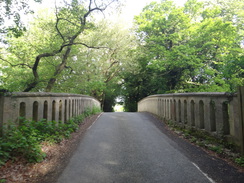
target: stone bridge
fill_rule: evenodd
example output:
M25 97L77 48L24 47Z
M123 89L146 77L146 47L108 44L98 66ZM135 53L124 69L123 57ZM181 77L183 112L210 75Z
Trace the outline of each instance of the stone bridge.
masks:
M244 126L243 121L244 99L244 87L240 87L238 94L218 93L187 93L171 94L153 95L145 98L138 102L138 112L146 111L157 115L165 120L187 127L200 129L206 131L215 136L225 138L230 142L234 143L239 146L243 154L244 151ZM57 93L41 93L43 92L33 93L14 92L12 93L4 93L0 95L0 136L8 126L13 123L18 125L23 118L36 121L43 119L50 121L58 121L63 123L73 117L80 115L87 108L100 107L100 102L92 97L84 95Z
M165 120L185 127L194 128L206 131L215 136L226 139L230 142L235 144L240 147L243 154L244 152L244 124L243 120L244 100L244 87L240 87L238 93L239 94L219 93L185 93L171 94L153 95L145 98L138 102L138 111L141 112L146 111L154 114Z
M5 129L12 123L17 124L24 118L30 120L39 121L37 120L45 119L49 121L58 121L63 123L70 119L70 118L75 117L83 113L86 108L91 108L95 106L100 108L100 102L94 98L89 96L83 95L74 94L56 93L44 93L40 92L36 93L16 92L11 93L3 93L0 97L0 123L1 135Z

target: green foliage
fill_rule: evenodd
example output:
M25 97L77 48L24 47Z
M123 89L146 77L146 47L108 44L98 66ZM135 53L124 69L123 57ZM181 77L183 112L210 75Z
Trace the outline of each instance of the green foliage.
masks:
M38 142L39 138L34 127L28 126L30 125L26 126L25 123L23 126L17 127L12 128L6 135L6 137L1 138L0 141L0 150L1 164L2 164L7 160L12 157L17 157L21 155L21 156L25 158L30 162L38 162L42 160L45 155L42 153L40 144Z
M4 183L8 180L5 179L0 179L0 183Z
M46 91L72 93L80 93L93 96L101 102L105 111L112 111L117 96L124 96L125 111L137 111L137 101L151 94L183 92L235 92L237 86L244 84L244 56L243 52L244 22L244 16L242 8L244 4L243 0L214 0L208 1L188 0L183 7L177 7L173 1L166 0L158 3L154 2L145 7L139 16L135 16L135 35L120 24L116 24L106 21L96 21L91 17L84 22L84 15L88 10L76 0L64 7L58 7L56 12L44 10L31 22L26 31L18 37L9 35L7 47L1 48L0 63L0 87L12 91L22 91L28 88L34 91ZM36 63L36 57L47 53L53 56L42 57L40 61ZM36 74L32 68L37 65ZM101 5L96 4L101 7L108 2Z
M84 112L80 115L71 119L65 123L58 123L54 121L49 122L45 120L37 121L38 122L24 120L18 127L12 126L10 130L0 139L0 165L2 165L9 159L13 160L17 157L21 157L25 158L29 162L38 162L42 161L45 156L41 149L41 143L44 142L53 143L57 143L61 142L64 138L69 138L70 134L78 129L80 123L87 117L94 114L101 112L100 108L94 107L92 108L86 108Z
M2 42L6 43L5 36L9 36L18 37L22 36L23 34L26 30L26 28L22 21L23 15L33 13L29 5L30 1L28 0L1 0L0 3L0 42ZM43 1L41 0L32 0L32 2L37 2L39 3Z
M207 149L212 151L223 157L227 157L234 162L240 165L240 166L244 166L244 158L239 155L241 154L237 152L238 147L235 144L227 142L224 138L210 135L207 131L198 130L194 128L186 128L170 121L167 123L171 130L172 130L179 135L190 141L190 142Z
M8 39L8 45L1 50L0 60L1 70L0 68L1 76L0 81L4 88L10 91L49 91L67 92L89 94L94 93L100 96L105 85L104 83L110 81L118 71L120 66L121 60L125 61L126 45L128 39L122 39L123 35L123 31L116 31L120 28L113 29L111 25L103 24L95 25L94 20L91 16L96 12L102 12L115 1L108 1L98 2L90 1L90 6L85 8L86 3L82 1L72 1L72 3L64 3L65 5L56 6L55 11L46 9L39 12L38 14L29 25L27 30L19 37L10 36ZM85 78L79 83L80 78ZM101 91L97 88L101 87Z
M223 147L221 146L212 146L208 148L213 151L219 153L217 154L222 154L223 152Z
M244 66L242 62L243 54L243 34L244 28L242 23L244 20L244 16L240 9L243 5L242 1L232 4L232 1L213 1L206 3L199 2L196 0L188 0L183 7L176 7L172 1L166 0L159 3L154 2L144 8L142 13L135 18L138 37L144 50L144 55L147 65L144 69L151 68L151 73L158 74L158 79L161 75L165 80L158 80L157 85L163 86L166 92L201 92L205 91L214 92L232 92L236 90L236 86L244 84L243 77L243 70ZM153 78L153 74L147 76ZM240 2L240 6L236 5Z
M238 157L240 158L236 158L235 161L236 163L243 167L244 167L244 157Z
M135 60L135 66L133 71L126 71L122 73L124 81L122 89L125 100L125 111L137 111L137 102L141 99L149 95L161 93L194 92L235 92L237 86L244 85L243 40L244 27L243 26L244 16L242 8L244 1L233 2L232 0L226 0L202 2L195 0L188 0L183 7L176 7L171 0L166 0L159 3L154 2L145 7L139 16L135 17L136 34L140 44L134 52L137 56ZM196 141L193 137L192 141Z
M121 72L133 69L135 55L131 52L137 45L134 36L120 24L115 24L108 21L101 21L97 23L86 25L89 26L76 39L77 44L73 45L66 63L54 78L57 82L52 87L52 92L79 93L89 95L95 97L108 107L105 111L111 111L115 103L115 99L120 93L120 84L122 81ZM2 55L4 60L0 59L0 63L3 67L0 70L0 80L2 87L10 91L23 91L33 79L33 74L32 69L35 62L36 55L40 53L46 53L58 50L63 41L55 28L55 17L51 11L44 10L38 14L38 17L31 22L30 27L24 35L18 38L9 38L9 47L5 50L6 54ZM60 61L63 59L65 47L62 52L52 57L47 57L39 63L38 70L39 82L32 91L45 91L48 83L56 72L56 68L60 66ZM64 39L69 39L70 35L78 28L74 24L70 25L66 18L60 19L67 14L70 19L77 23L77 13L72 9L60 9L58 28ZM95 48L88 48L81 43L89 46ZM81 9L83 7L76 7Z

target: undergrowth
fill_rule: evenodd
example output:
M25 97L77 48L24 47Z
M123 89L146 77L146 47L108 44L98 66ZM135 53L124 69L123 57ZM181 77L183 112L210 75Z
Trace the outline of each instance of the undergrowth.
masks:
M11 125L8 131L4 136L0 138L0 166L4 165L7 160L15 160L20 157L25 159L29 162L41 162L46 156L44 152L42 152L41 147L42 142L53 143L59 143L64 139L70 137L71 133L76 131L85 118L91 115L101 112L100 108L93 107L95 108L88 108L79 116L75 117L64 123L58 123L54 121L48 121L44 120L38 121L31 121L25 120L18 126Z
M227 157L231 159L231 160L239 165L239 166L244 167L244 157L242 156L236 151L237 147L232 143L227 142L224 138L220 138L212 136L205 131L201 130L198 130L194 128L187 128L178 125L169 121L167 123L170 128L175 132L191 142L199 146L203 147L212 151L218 154L223 157Z

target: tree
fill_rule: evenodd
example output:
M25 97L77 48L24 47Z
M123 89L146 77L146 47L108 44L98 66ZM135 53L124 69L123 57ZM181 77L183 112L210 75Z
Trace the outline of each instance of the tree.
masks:
M177 91L235 91L236 83L240 84L243 83L243 66L242 62L243 54L243 49L241 45L243 38L241 33L243 24L239 23L244 19L240 13L231 14L229 9L223 9L227 6L222 6L223 0L216 3L200 3L195 0L188 0L183 8L175 6L172 1L165 1L158 3L152 3L145 7L141 15L136 17L137 31L141 40L141 44L147 49L147 54L148 66L156 72L162 71L165 79L163 85L169 86L167 90L172 92ZM235 68L234 70L229 68Z
M190 22L191 22L190 16L184 13L182 8L178 8L174 5L172 1L164 1L161 3L153 3L146 7L144 9L140 16L136 17L136 22L139 26L138 31L142 35L143 41L145 41L145 46L149 52L148 62L150 63L149 67L153 68L159 71L164 71L164 77L168 77L167 81L168 90L174 90L177 86L185 69L190 69L192 65L192 62L187 62L188 58L184 52L189 52L190 51L188 47L183 45L188 42L190 38L189 34L191 26Z
M107 110L111 110L116 98L119 94L120 89L119 84L121 81L121 75L120 73L133 67L133 56L130 50L136 47L135 39L129 31L129 30L123 28L123 25L113 23L106 21L99 21L101 22L91 24L89 29L84 30L82 34L77 37L76 42L82 42L82 45L78 44L73 46L64 68L61 74L57 75L56 79L56 83L52 88L52 92L62 92L87 94L95 97L100 100L103 104L107 103ZM9 90L20 91L26 86L26 82L32 79L31 65L34 65L33 55L37 55L39 53L46 52L50 49L58 49L62 40L56 38L55 21L55 17L50 13L42 11L38 16L24 36L17 38L12 38L9 42L8 54L7 59L11 60L10 64L7 60L3 63L6 67L1 68L4 74L2 79ZM62 57L62 53L55 56L45 58L45 64L40 64L38 71L40 81L34 89L38 91L44 91L47 84L53 76ZM25 72L24 77L22 72ZM34 36L35 41L32 40Z
M18 67L19 70L30 72L26 70L31 70L32 76L29 76L27 82L23 91L27 92L33 90L42 90L44 83L48 82L45 87L45 91L51 91L57 79L61 74L63 70L67 68L68 62L74 58L71 57L72 53L72 49L77 46L84 46L88 48L99 48L99 45L88 45L81 41L77 42L78 38L87 30L92 28L91 18L89 18L91 14L98 11L102 12L116 0L109 0L105 2L97 2L93 0L87 1L87 9L85 8L85 4L79 4L77 0L72 0L70 4L66 3L64 7L56 8L56 11L54 19L39 26L38 29L46 24L47 28L44 27L44 30L51 33L51 36L46 33L47 39L36 39L41 43L38 43L42 46L29 47L24 50L21 48L23 52L16 51L15 47L17 42L22 39L14 40L11 48L11 45L8 49L12 54L0 58L4 63L8 63L10 65L6 68ZM22 37L35 37L35 33L30 31ZM51 63L47 65L53 70L46 70L46 67L39 66L45 63ZM15 63L12 63L12 59L9 60L7 57L14 57ZM28 56L28 60L24 59ZM45 73L48 71L47 76ZM21 57L24 55L25 58Z
M22 21L22 15L26 14L33 13L33 9L32 11L28 4L30 2L27 0L0 0L0 42L4 42L6 43L5 37L7 33L11 32L12 35L16 37L20 37L26 29L26 28L23 22ZM41 0L34 0L32 1L40 3L43 1ZM7 25L6 23L7 21Z
M131 51L133 49L137 46L134 38L129 31L125 29L119 24L114 24L108 21L102 21L94 25L94 29L79 38L90 45L103 45L103 49L96 49L75 47L74 52L75 60L69 63L70 70L66 70L58 80L59 85L55 85L54 90L69 92L88 94L93 96L100 100L102 104L108 108L106 111L111 110L117 96L119 95L120 91L119 83L121 83L121 72L133 69L134 56Z
M137 110L137 103L142 99L150 95L156 94L163 93L167 92L168 88L166 84L166 80L164 76L164 71L162 71L156 70L150 67L148 67L147 52L145 48L143 47L137 47L137 49L133 50L136 57L134 60L134 64L133 69L129 70L125 70L121 75L122 75L123 81L121 84L121 95L123 96L124 102L124 107L125 111L136 112Z

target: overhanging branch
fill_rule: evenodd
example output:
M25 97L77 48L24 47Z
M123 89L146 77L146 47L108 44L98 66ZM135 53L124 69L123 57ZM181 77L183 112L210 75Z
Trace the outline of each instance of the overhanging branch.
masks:
M20 66L24 66L29 68L31 69L33 68L29 65L24 63L17 64L13 64L5 59L4 59L0 57L0 61L1 60L7 63L12 67Z

